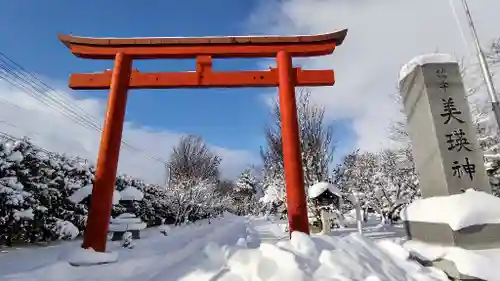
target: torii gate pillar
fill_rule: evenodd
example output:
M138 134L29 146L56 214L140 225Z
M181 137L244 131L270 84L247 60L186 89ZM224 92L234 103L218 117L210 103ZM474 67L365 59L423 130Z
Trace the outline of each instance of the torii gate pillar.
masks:
M103 252L105 250L107 234L110 220L113 196L116 178L124 121L125 117L128 92L128 83L131 75L132 61L131 56L121 52L116 54L113 71L110 83L110 88L104 126L102 132L92 194L100 194L92 197L86 227L84 234L83 248L93 248L94 250Z
M82 247L91 248L99 252L105 251L119 156L127 98L128 89L204 88L225 87L279 87L279 99L281 119L286 191L290 233L294 231L309 233L306 195L305 195L295 92L295 86L331 86L335 82L333 70L303 70L292 65L292 57L307 57L331 54L344 40L348 30L319 35L301 36L219 37L189 38L90 38L59 35L60 40L77 56L90 59L104 59L115 60L114 70L101 73L71 74L70 81L70 89L110 89L110 91L98 158L90 208ZM267 71L244 71L222 72L212 71L212 58L262 58L275 57L277 61L277 69L273 68ZM170 72L144 73L132 69L132 60L137 59L196 59L196 72Z
M309 227L307 205L304 183L299 131L295 91L295 82L293 78L293 74L292 57L285 51L280 51L277 56L277 62L279 82L279 100L281 120L282 139L287 205L287 211L289 223L289 232L298 231L309 233Z

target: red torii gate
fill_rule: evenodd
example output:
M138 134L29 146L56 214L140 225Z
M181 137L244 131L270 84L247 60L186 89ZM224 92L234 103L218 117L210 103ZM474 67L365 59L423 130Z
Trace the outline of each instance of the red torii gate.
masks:
M90 59L106 59L115 61L113 70L100 73L71 74L69 87L78 90L87 90L110 89L92 193L92 198L82 247L101 252L105 251L122 134L127 98L127 89L205 88L222 87L279 87L279 100L282 123L282 131L286 189L290 232L295 231L309 233L306 200L303 179L298 122L295 95L295 86L331 86L335 83L333 70L304 70L292 66L292 57L308 57L332 54L336 46L342 44L348 30L342 30L333 33L304 36L253 36L182 38L93 38L59 35L59 39L78 57ZM278 67L265 71L252 71L222 72L212 71L212 58L263 58L276 57ZM196 72L168 72L146 73L132 69L132 59L192 59L196 58Z

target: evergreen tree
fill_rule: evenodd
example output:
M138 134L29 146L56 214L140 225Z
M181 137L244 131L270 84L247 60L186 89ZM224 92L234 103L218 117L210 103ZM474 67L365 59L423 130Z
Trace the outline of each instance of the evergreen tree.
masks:
M234 191L232 195L232 202L236 209L238 214L247 214L254 213L258 207L257 202L258 198L258 194L257 190L258 188L258 184L255 178L252 174L250 169L246 169L241 173L236 182Z

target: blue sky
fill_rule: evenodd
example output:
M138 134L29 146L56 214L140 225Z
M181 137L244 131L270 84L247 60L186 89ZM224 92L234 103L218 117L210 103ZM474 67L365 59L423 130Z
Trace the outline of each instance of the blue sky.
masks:
M248 20L259 1L214 0L210 1L190 0L178 1L156 0L141 1L133 0L109 1L88 0L83 2L48 0L44 1L12 0L4 0L0 12L0 52L4 53L30 71L37 73L56 81L66 82L71 72L96 72L112 67L112 62L84 60L74 57L57 39L57 33L69 33L81 36L105 37L190 36L225 35L246 35L249 31ZM128 105L127 120L161 130L202 135L208 141L218 146L233 149L243 149L258 153L259 146L263 145L263 127L268 117L268 112L262 98L262 94L274 90L247 89L174 90L157 91L133 91L130 96ZM194 70L194 61L188 60L180 61L139 61L133 65L143 71L157 71ZM257 69L260 65L258 60L227 60L214 62L215 70ZM348 123L340 122L337 127L340 144L346 150L354 136ZM106 99L106 91L78 92L81 96Z

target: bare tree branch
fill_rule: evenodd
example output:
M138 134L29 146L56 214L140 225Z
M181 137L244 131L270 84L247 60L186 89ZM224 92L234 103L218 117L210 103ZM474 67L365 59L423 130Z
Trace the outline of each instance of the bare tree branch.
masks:
M190 182L203 181L215 183L219 178L219 167L221 160L219 156L215 155L201 137L197 136L189 135L190 136L182 137L177 146L173 148L169 163L170 175L172 184L189 181Z
M297 108L299 123L299 127L301 139L302 157L306 185L310 185L319 181L327 181L329 174L329 169L333 159L333 155L335 147L333 140L333 126L326 124L324 116L325 112L325 108L312 102L310 92L300 88L297 93ZM284 169L281 128L281 115L278 101L275 101L271 113L272 122L265 127L266 147L261 149L261 157L263 161L265 173L269 176L274 177L283 177Z
M490 46L489 51L487 54L487 58L490 64L494 66L498 66L496 65L500 64L500 38L497 38L492 42Z

